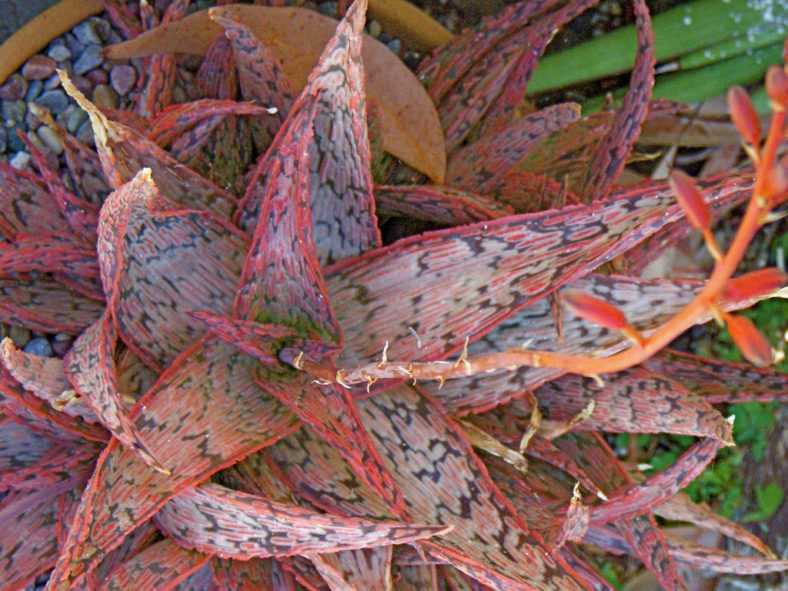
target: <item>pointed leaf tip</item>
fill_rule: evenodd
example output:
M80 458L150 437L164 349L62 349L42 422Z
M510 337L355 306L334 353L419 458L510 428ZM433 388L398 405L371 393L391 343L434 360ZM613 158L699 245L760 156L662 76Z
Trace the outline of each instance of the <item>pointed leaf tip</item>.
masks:
M614 330L623 330L630 326L623 312L615 306L601 299L581 291L567 290L562 295L563 301L572 312L577 316L586 320Z
M745 359L757 367L764 367L770 365L773 360L773 352L770 344L767 339L763 336L755 326L752 321L745 317L741 316L726 315L725 319L730 336L741 352Z
M773 102L776 107L784 110L788 105L788 75L783 67L776 65L772 65L768 70L765 79L765 85L768 96Z
M732 86L728 92L727 97L728 106L732 120L745 141L749 144L755 146L759 144L761 133L761 128L759 119L749 95L743 87L739 86Z
M710 211L701 194L693 178L682 171L678 170L673 170L669 178L670 185L680 205L685 213L690 224L695 228L703 231L710 229L711 219Z
M788 275L779 268L774 267L757 270L731 279L725 287L723 293L723 299L727 301L734 301L736 302L758 298L768 295L780 289L785 286L788 279Z

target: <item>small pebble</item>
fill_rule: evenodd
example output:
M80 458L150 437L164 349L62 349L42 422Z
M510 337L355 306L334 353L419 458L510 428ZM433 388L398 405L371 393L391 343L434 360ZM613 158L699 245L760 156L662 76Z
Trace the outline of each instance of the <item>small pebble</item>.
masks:
M41 124L40 120L33 111L33 109L28 109L24 119L24 124L27 126L28 130L36 130Z
M393 40L388 43L387 42L387 46L394 54L399 54L401 47L401 41L398 39L393 39Z
M69 115L66 121L66 127L70 134L75 134L79 127L88 117L87 113L81 108L77 108Z
M331 17L335 17L338 9L338 3L335 1L326 1L318 4L318 11L323 14Z
M376 20L372 20L368 25L368 29L369 33L372 37L376 38L380 35L382 31L382 27L380 23Z
M4 126L0 126L0 153L5 152L7 147L7 128Z
M21 72L24 78L28 80L42 80L47 78L54 74L56 62L51 58L41 54L36 54L29 58L22 68Z
M94 86L102 84L106 85L110 81L107 73L104 69L100 68L94 68L94 69L86 73L85 76Z
M37 135L41 142L55 155L60 155L63 151L64 147L62 141L56 132L50 127L43 124L36 132Z
M64 333L58 333L51 344L55 355L62 358L71 348L73 342L73 338L69 335Z
M39 80L34 80L29 83L28 89L25 96L25 101L30 102L34 100L42 93L43 89L43 81Z
M19 151L9 160L9 164L14 168L18 170L23 170L27 168L30 162L31 158L30 154L24 151Z
M106 42L110 35L111 31L111 27L110 23L106 20L98 17L94 17L89 19L89 20L93 25L94 30L98 36L101 42Z
M12 153L22 151L25 149L24 143L22 141L19 137L17 130L27 131L21 122L9 129L8 128L7 152Z
M54 117L65 110L69 103L68 99L65 93L62 89L54 89L45 92L35 100L35 103L48 109Z
M30 340L22 350L26 353L45 357L49 357L53 356L53 351L51 346L47 339L42 337L38 337Z
M72 30L77 39L83 46L96 45L101 45L101 39L97 30L96 23L94 20L90 19L77 24Z
M51 90L60 86L60 79L58 73L54 74L44 81L43 86L43 90Z
M172 95L173 103L177 104L186 102L189 100L185 90L179 84L173 87Z
M88 45L73 65L73 72L77 75L83 75L99 66L104 62L100 47L96 45Z
M94 142L94 136L92 127L89 120L82 123L76 133L75 136L78 140L87 145L92 145ZM83 181L83 187L84 185L84 179Z
M0 88L0 99L5 100L19 100L27 93L28 83L20 73L13 73Z
M46 153L47 149L46 147L36 134L33 132L28 132L27 137L29 142L39 153L44 154Z
M54 45L48 50L47 55L52 59L59 63L64 61L70 59L72 55L68 47L62 43Z
M110 72L110 78L111 84L115 91L120 95L125 95L130 92L137 80L137 73L134 67L130 65L117 65L112 68Z
M84 174L80 180L81 182L82 190L86 195L90 196L104 194L109 190L106 183L103 179L91 174Z
M83 76L73 76L71 79L75 87L86 96L90 96L92 93L93 86L89 80Z
M18 326L10 326L8 333L9 338L11 338L13 342L15 347L22 348L30 341L31 337L31 331L26 328Z
M79 56L82 52L85 46L78 40L74 34L69 32L65 36L65 40L69 50L72 56Z
M117 108L119 96L115 90L105 84L99 84L93 89L92 100L95 104L106 107L113 108Z
M27 109L25 101L20 100L16 100L14 101L3 101L2 106L2 116L5 123L6 127L11 127L23 121Z

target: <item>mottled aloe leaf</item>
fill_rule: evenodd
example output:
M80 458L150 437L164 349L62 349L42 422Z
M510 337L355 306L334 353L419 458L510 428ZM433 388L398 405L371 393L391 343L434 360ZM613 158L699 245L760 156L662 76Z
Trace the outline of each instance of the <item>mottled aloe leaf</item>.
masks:
M447 172L447 184L471 191L487 194L500 185L502 179L507 174L548 134L579 118L581 108L575 103L562 103L524 116L501 128L494 130L466 147L457 150L448 161Z
M160 470L164 470L140 438L126 411L118 383L115 359L117 336L109 313L105 312L102 318L89 328L74 342L73 346L64 359L65 374L77 393L90 402L91 406L97 412L102 424L126 447L136 452L147 464Z
M283 378L279 375L260 369L258 382L262 389L289 407L292 412L313 428L316 433L331 443L350 464L365 484L382 497L395 515L403 515L405 508L401 492L384 466L383 462L363 424L350 392L338 384L320 385L313 382L310 376L303 373Z
M62 81L65 89L89 115L93 126L96 145L104 173L113 188L117 189L125 182L130 181L143 168L150 168L157 186L171 200L190 208L207 209L225 218L230 218L236 204L235 197L181 164L153 142L127 126L110 120L81 94L65 76Z
M714 438L728 444L732 443L732 428L718 411L702 398L689 391L679 382L667 377L674 374L658 374L638 367L606 377L602 387L592 380L573 375L566 375L542 386L534 392L546 418L558 421L570 419L579 413L593 400L595 404L592 414L576 426L576 430L595 430L612 432L651 433L670 433Z
M404 186L376 186L374 192L378 213L385 216L397 216L428 221L448 226L454 226L499 218L513 213L512 208L500 204L485 196L449 188L429 185L408 185Z
M663 533L658 529L654 518L649 514L627 520L620 520L615 523L615 528L619 531L630 546L635 549L636 555L653 574L665 589L685 589L683 581L676 571L676 566L668 550ZM614 488L624 487L631 484L631 480L623 466L599 434L595 432L587 435L574 433L555 441L557 445L577 460L606 493L612 493Z
M54 444L51 440L40 436L34 431L25 426L14 421L10 416L4 415L0 425L0 490L6 491L11 486L8 479L16 469L22 469L37 464L52 448Z
M242 559L253 557L286 556L311 552L331 552L396 543L406 543L444 533L449 529L445 526L430 526L395 522L373 521L352 517L336 517L291 505L286 505L258 496L231 490L214 484L206 484L186 491L169 501L155 516L158 527L182 545L204 551Z
M277 585L276 577L278 573L274 572L273 559L262 559L254 558L247 560L222 559L214 557L211 562L215 582L219 588L229 591L257 591L261 589L271 589L271 591L283 591L282 587Z
M143 171L112 194L104 204L99 222L99 260L104 288L118 333L127 345L147 363L156 368L166 367L180 352L199 338L204 332L186 312L192 310L205 310L228 314L246 251L246 238L228 223L211 213L185 210L178 211L160 195L148 172Z
M94 250L74 239L73 235L69 233L49 233L17 235L13 241L0 244L0 275L7 277L30 273L60 272L83 282L87 288L97 286L98 272Z
M705 358L673 350L669 350L647 361L646 365L651 370L669 375L709 403L713 404L724 403L736 403L754 401L766 402L774 400L785 400L788 393L788 376L768 369L759 369L752 366Z
M309 556L315 566L332 591L392 591L391 567L392 553L392 545L386 545L373 548L366 548L355 550L341 551L336 553L310 554Z
M11 375L3 366L0 370L0 403L6 413L19 423L56 442L68 441L83 438L93 441L106 441L108 435L105 429L97 424L90 424L77 417L73 417L54 409L49 402L25 390Z
M630 81L630 85L622 104L612 121L611 127L598 144L583 183L574 189L581 199L598 199L607 195L611 187L621 172L632 149L640 134L641 126L648 112L651 89L654 83L654 38L649 11L644 0L633 0L635 21L637 28L637 55Z
M3 475L2 488L13 490L35 490L61 487L63 482L72 483L77 479L84 483L89 477L101 448L92 442L75 442L63 442L49 450L34 464L15 468L11 473Z
M0 579L8 589L23 588L38 575L48 570L54 565L58 555L56 528L58 512L58 497L69 493L72 488L80 486L87 479L87 473L76 473L56 484L21 493L11 493L5 496L0 503L0 527L4 533L0 540L0 555L3 559L0 563Z
M168 476L149 467L133 452L121 446L114 438L99 459L96 469L83 496L80 508L50 585L54 589L63 589L96 566L102 555L118 545L126 534L146 520L173 496L254 451L272 443L293 430L297 420L278 402L270 398L256 385L251 376L253 360L220 341L205 338L184 352L162 376L152 390L140 399L131 415L138 433L153 455L172 473Z
M323 264L356 255L381 244L374 209L370 168L370 151L367 133L362 65L360 59L360 45L366 4L357 2L340 24L325 49L305 88L294 105L289 120L281 130L258 169L242 203L243 213L240 219L242 227L247 227L247 220L268 219L265 211L258 216L254 212L275 207L275 201L269 196L276 189L280 196L289 191L294 192L299 208L311 203L311 222L300 221L302 233L312 231L308 241L314 240L318 260ZM281 154L284 145L304 146L292 155ZM294 167L298 178L285 182L281 175L290 173L286 167Z
M208 99L200 99L170 106L165 109L152 121L147 137L163 148L167 148L175 140L188 143L190 149L197 150L201 148L217 125L229 115L258 115L264 120L269 111L263 106L230 100Z
M103 197L110 192L111 188L104 177L99 157L96 151L91 149L68 133L64 133L60 136L64 146L64 153L67 167L73 186L79 189L78 193L97 202L99 197Z
M124 591L130 589L161 589L170 588L183 580L204 566L211 559L209 555L180 547L173 540L165 539L151 545L116 567L102 584L102 588L111 591Z
M14 347L11 339L7 338L0 343L0 359L4 367L23 388L41 399L46 401L55 409L71 417L80 418L87 423L97 423L99 419L89 402L74 392L65 372L63 360L56 358L49 358L26 353Z
M98 218L98 208L93 204L78 197L66 189L58 170L50 168L44 155L35 145L30 142L28 136L22 136L28 151L32 156L51 196L57 204L64 218L77 237L89 245L95 244L95 230Z
M295 92L292 84L275 55L240 21L216 15L213 20L224 27L226 36L232 44L236 64L241 95L243 99L263 106L277 108L275 113L255 119L254 127L258 134L258 142L262 145L267 146L281 127L292 107L295 97Z
M68 231L68 222L57 207L45 184L38 178L30 173L16 170L5 162L0 162L0 230L7 239L13 239L19 235L28 234L43 234L55 231Z
M640 483L608 495L608 501L599 506L592 508L590 518L595 523L605 523L622 519L630 519L650 511L697 478L714 458L723 444L720 440L707 438L696 444L683 453L673 464Z
M473 127L484 118L489 110L494 121L484 131L488 133L497 127L510 123L512 111L525 95L526 87L538 60L556 30L597 2L594 0L572 0L562 7L507 35L501 29L495 32L498 36L494 51L473 53L471 68L453 84L445 96L436 103L446 139L447 153L451 154L465 139Z
M174 589L174 591L219 591L222 589L228 589L228 587L219 586L214 577L214 573L212 567L213 561L211 561L179 584Z
M551 209L563 209L566 204L579 203L580 201L565 185L543 174L539 174L518 170L514 170L500 179L498 183L490 189L490 195L500 203L512 207L516 213L531 213Z
M774 558L773 552L757 537L743 526L713 511L706 503L694 503L689 496L682 492L678 492L663 503L654 508L654 513L659 516L672 521L682 521L689 522L704 528L716 531L750 546L770 558Z
M265 324L222 316L203 311L195 311L188 314L222 340L233 345L246 354L255 357L266 364L275 366L278 362L271 346L278 343L284 338L297 336L297 331L293 328L279 325Z

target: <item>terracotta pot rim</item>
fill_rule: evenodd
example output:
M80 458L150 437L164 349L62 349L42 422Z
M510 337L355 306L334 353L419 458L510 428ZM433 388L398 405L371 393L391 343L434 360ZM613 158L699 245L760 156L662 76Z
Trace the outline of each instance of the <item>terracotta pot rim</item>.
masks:
M17 31L0 46L0 85L23 65L25 61L45 47L53 39L72 29L76 25L91 16L98 14L104 10L103 0L63 0L41 13Z

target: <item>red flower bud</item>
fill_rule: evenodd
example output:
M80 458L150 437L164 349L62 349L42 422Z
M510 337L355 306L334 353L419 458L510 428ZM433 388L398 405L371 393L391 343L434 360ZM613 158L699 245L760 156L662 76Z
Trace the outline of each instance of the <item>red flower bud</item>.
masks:
M741 316L726 315L725 318L729 334L741 352L745 359L757 367L765 367L772 363L773 359L773 354L771 345L748 318Z
M731 279L725 287L722 296L725 301L737 302L744 301L768 295L784 286L788 280L788 274L777 268L765 268L742 275Z
M669 178L670 185L675 194L678 201L685 213L690 224L697 229L706 230L710 229L711 218L710 211L695 183L694 179L685 173L679 170L673 170Z
M782 67L773 64L767 71L765 79L765 85L767 93L771 100L779 106L784 109L788 106L788 75Z
M580 291L568 290L563 293L562 297L568 308L576 315L581 318L613 330L621 330L626 329L629 325L623 312L613 305L599 298Z
M751 100L745 89L740 86L732 86L728 92L727 97L728 105L732 120L745 141L753 146L757 146L760 140L761 130L760 122Z

